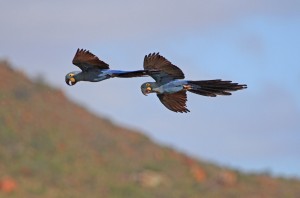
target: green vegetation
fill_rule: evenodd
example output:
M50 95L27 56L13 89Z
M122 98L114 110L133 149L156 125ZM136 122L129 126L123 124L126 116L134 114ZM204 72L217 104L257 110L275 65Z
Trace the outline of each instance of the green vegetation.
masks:
M143 198L152 197L269 197L300 197L300 184L299 180L273 178L265 174L249 175L196 160L168 148L157 145L141 134L115 125L106 119L97 117L71 102L60 92L40 82L32 82L23 75L13 70L5 63L0 63L0 197L64 197L136 197Z

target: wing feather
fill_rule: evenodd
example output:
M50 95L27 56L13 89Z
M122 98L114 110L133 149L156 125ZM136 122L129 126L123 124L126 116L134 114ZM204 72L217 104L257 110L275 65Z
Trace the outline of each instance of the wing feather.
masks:
M190 112L187 108L186 104L187 100L187 98L186 91L181 91L179 92L178 92L170 94L157 94L158 97L163 105L170 110L176 112L185 113Z
M151 53L147 55L146 55L144 59L144 69L146 70L153 71L150 75L157 83L164 84L171 81L175 79L184 79L184 74L181 69L174 65L164 57L162 56L158 53Z
M76 53L73 59L72 63L80 68L82 71L86 71L92 69L109 69L109 65L106 63L102 61L96 56L87 50L83 49L77 49Z

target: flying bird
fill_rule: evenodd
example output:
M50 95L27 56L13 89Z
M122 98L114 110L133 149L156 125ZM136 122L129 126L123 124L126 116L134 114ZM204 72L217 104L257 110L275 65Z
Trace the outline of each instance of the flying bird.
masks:
M96 56L87 50L83 49L77 49L76 53L73 59L72 63L80 68L83 71L75 71L68 73L65 77L65 82L69 85L75 85L77 82L82 81L96 82L104 80L115 77L123 78L140 77L147 75L147 71L143 70L129 71L111 70L108 64L101 60Z
M247 88L247 85L243 84L234 83L231 81L224 81L219 79L213 80L202 80L198 81L184 80L185 76L181 69L174 65L164 57L157 53L151 53L145 56L144 61L144 69L150 71L150 76L157 82L147 82L141 85L141 90L144 95L151 93L156 93L159 99L164 106L170 110L176 112L185 113L190 112L187 108L186 101L187 103L187 91L204 96L215 97L218 95L231 95L230 91L231 92Z

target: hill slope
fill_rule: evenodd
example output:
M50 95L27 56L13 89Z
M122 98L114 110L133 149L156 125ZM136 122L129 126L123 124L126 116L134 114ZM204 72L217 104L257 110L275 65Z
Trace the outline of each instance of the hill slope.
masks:
M105 119L97 117L70 101L60 92L40 82L32 82L21 73L13 70L6 62L0 62L0 197L276 197L300 197L300 182L296 180L277 179L264 175L248 175L192 159L171 149L154 144L151 140L137 132L115 125Z

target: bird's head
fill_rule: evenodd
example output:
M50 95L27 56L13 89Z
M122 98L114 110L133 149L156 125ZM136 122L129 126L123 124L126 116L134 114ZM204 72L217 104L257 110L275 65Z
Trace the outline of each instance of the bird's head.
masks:
M76 71L68 73L65 77L65 82L70 86L72 86L76 84L77 83L76 76L79 72Z
M143 94L147 96L147 94L155 92L153 89L153 88L157 87L154 85L156 84L151 82L147 82L141 85L141 90Z

